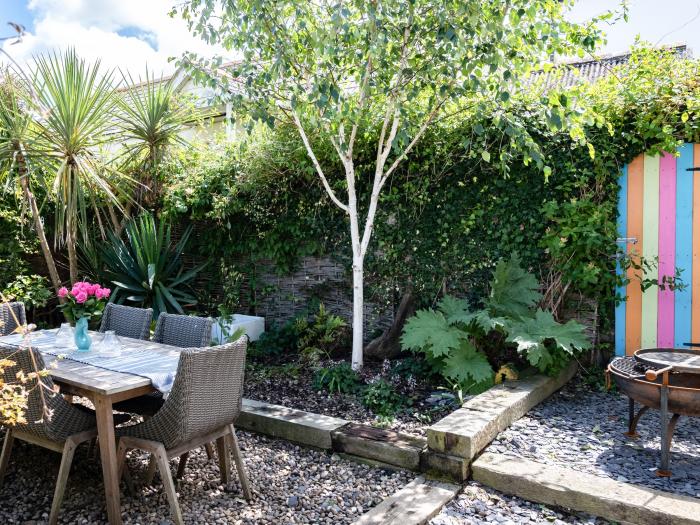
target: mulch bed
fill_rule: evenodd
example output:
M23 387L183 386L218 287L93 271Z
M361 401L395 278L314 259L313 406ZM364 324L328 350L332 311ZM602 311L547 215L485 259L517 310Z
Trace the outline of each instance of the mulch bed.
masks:
M245 390L244 397L267 402L301 410L342 418L358 423L378 426L417 436L425 436L425 429L457 408L456 402L453 396L445 391L439 391L417 378L407 378L391 374L388 364L370 362L366 364L362 372L362 378L366 383L378 378L383 378L392 383L399 394L406 402L404 407L388 422L364 407L358 395L338 394L330 394L326 391L318 391L313 387L314 370L309 367L262 366L257 365L246 370ZM322 366L330 366L338 362L326 361Z

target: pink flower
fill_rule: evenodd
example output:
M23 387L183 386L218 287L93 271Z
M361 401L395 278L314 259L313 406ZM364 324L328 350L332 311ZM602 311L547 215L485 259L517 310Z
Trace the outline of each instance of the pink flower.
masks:
M81 304L86 302L88 298L88 294L85 291L81 290L75 296L75 298L76 302Z
M107 288L101 288L101 292L102 298L106 298L110 297L111 293L111 289Z
M67 288L65 287L61 287L58 292L58 297L62 298L67 296L69 292Z
M88 294L91 295L97 295L97 291L101 288L99 284L92 284L85 287L88 289Z

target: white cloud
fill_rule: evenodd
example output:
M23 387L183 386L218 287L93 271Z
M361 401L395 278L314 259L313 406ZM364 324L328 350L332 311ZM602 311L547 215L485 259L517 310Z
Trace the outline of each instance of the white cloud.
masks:
M37 53L74 47L81 56L91 60L100 59L104 66L129 71L135 78L144 73L147 67L158 75L171 73L175 66L167 61L169 57L178 57L185 51L195 51L204 55L220 54L222 50L213 48L190 34L185 24L178 16L171 18L168 14L175 0L30 0L29 8L34 17L34 31L26 35L21 43L13 45L8 40L3 47L20 63L27 63Z

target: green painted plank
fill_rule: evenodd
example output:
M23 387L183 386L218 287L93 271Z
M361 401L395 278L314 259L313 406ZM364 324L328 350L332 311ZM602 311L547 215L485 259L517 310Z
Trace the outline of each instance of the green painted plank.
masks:
M653 261L658 255L659 209L659 166L660 156L645 155L644 162L643 211L643 257L649 261ZM656 347L657 343L658 297L658 287L652 286L645 291L642 296L642 314L641 343L643 348ZM646 275L647 278L656 278L658 275Z

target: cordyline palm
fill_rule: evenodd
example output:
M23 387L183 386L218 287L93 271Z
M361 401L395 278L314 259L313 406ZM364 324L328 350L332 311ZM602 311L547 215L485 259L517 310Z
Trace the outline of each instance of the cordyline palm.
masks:
M111 168L98 153L99 147L108 141L117 104L111 73L101 73L99 60L91 65L77 56L74 50L69 50L64 53L52 53L35 57L34 89L36 94L37 111L40 115L36 122L38 139L47 154L45 171L52 177L52 191L56 204L56 239L67 246L71 281L78 281L78 265L76 247L79 225L87 225L87 208L92 206L101 226L100 212L104 209L104 200L121 208L119 196L126 197L124 182L127 178Z
M21 193L32 216L34 226L54 289L58 292L61 282L51 250L47 241L37 202L32 189L32 180L29 168L34 165L33 161L43 153L35 149L36 143L33 139L33 120L24 101L31 99L31 89L17 76L5 70L0 78L0 179L5 179L5 188L15 183L19 184Z
M120 105L118 124L124 144L124 155L136 173L136 177L140 183L137 198L138 202L152 202L158 191L159 167L169 149L174 146L184 146L188 143L180 136L189 117L187 107L176 99L174 91L174 77L164 81L158 80L147 71L143 82L140 78L137 84L130 75L124 75L124 83L129 87L123 90L122 95L119 99ZM150 194L142 191L150 189Z

